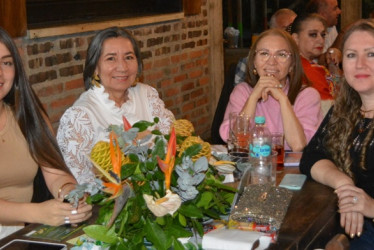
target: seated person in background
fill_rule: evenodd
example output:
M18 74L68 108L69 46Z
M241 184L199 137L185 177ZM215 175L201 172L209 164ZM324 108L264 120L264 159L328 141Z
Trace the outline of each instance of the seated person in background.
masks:
M320 97L317 91L309 86L303 71L297 46L295 42L287 32L279 29L271 29L262 33L255 42L249 53L248 60L249 63L248 68L249 76L247 82L242 82L236 86L231 94L229 102L225 112L224 120L220 127L220 135L224 141L227 141L229 132L229 113L234 112L242 113L252 117L259 116L265 116L267 126L271 132L283 132L285 136L285 149L290 149L294 151L301 151L316 131L322 119L322 115L320 107Z
M328 65L331 60L334 63L338 66L341 61L342 56L339 49L339 34L337 30L336 26L338 22L338 18L341 13L341 9L339 8L337 0L311 0L306 4L305 13L316 13L322 16L326 21L327 27L325 41L324 45L323 52L319 58L319 63L326 66Z
M0 160L0 239L22 228L25 223L38 223L56 226L66 223L77 223L87 220L91 215L91 206L81 202L77 208L73 208L71 204L63 203L63 197L71 190L75 188L76 181L66 166L58 146L45 110L29 84L16 46L10 36L0 27ZM49 191L56 198L40 203L31 203L33 192L33 183L39 167L40 167Z
M269 28L277 28L282 29L288 31L287 29L293 22L297 15L293 10L287 8L283 8L278 10L271 16L269 23Z
M367 20L358 21L346 31L343 40L343 70L345 78L342 82L334 105L326 116L317 132L305 149L300 164L300 171L309 177L325 185L332 187L337 195L340 217L340 224L353 239L350 243L350 249L373 249L374 243L374 184L374 63L374 22Z
M271 17L271 18L269 22L269 28L278 28L283 30L287 30L290 26L295 18L296 18L296 14L293 10L285 8L284 8L277 10ZM234 85L236 85L242 82L246 81L246 77L247 77L246 73L247 65L247 57L240 59L237 65L236 70L234 81Z
M94 145L99 141L109 141L107 129L110 124L122 125L124 115L131 125L140 120L153 121L154 117L159 117L160 121L157 125L161 132L168 133L171 125L174 120L174 115L164 107L163 101L159 98L158 93L155 89L148 85L138 82L138 77L142 71L142 65L139 48L136 41L129 32L120 28L114 27L99 31L89 45L83 76L86 90L72 106L62 116L58 130L57 139L67 165L80 183L91 182L95 178L89 156Z
M314 62L323 52L323 48L325 40L326 30L326 23L324 18L317 14L299 14L292 25L291 33L299 48L300 52L301 60L303 67L305 73L315 89L317 89L321 96L322 101L322 108L323 114L326 114L332 103L334 96L335 87L331 75L327 69L327 68Z

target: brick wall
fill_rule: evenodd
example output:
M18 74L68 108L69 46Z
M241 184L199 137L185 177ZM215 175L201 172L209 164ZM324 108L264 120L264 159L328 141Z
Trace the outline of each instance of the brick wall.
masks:
M177 118L187 118L194 124L196 131L202 138L207 139L210 134L210 127L213 114L210 102L212 101L212 87L210 83L209 68L209 49L210 43L208 33L209 29L207 0L203 0L200 14L186 17L180 20L162 23L126 28L132 31L140 44L144 66L142 81L156 88L164 101L167 108L171 110ZM95 32L90 32L64 36L35 39L20 38L16 40L21 52L25 65L26 70L33 88L41 100L50 116L53 126L57 128L60 117L67 108L71 106L84 89L82 75L88 45Z

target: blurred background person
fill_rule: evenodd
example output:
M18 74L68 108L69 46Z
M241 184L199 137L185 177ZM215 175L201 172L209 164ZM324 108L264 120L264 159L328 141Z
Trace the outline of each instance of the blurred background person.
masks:
M57 135L57 139L67 165L80 183L93 182L95 177L89 157L93 146L99 141L108 141L109 137L107 129L110 124L122 125L124 115L131 125L138 121L143 120L153 122L154 118L158 117L160 121L156 126L163 133L169 133L170 127L175 118L171 111L167 110L163 102L159 97L157 90L150 86L139 82L138 78L142 72L142 64L139 47L133 36L126 30L116 27L112 27L98 32L92 40L89 46L83 75L86 90L72 106L61 117Z
M305 74L311 82L313 87L319 91L322 101L322 110L325 115L330 108L334 98L335 86L330 73L327 68L313 61L323 54L323 48L325 40L327 24L324 18L318 14L313 13L311 14L301 14L297 16L292 25L291 33L299 48L302 63Z

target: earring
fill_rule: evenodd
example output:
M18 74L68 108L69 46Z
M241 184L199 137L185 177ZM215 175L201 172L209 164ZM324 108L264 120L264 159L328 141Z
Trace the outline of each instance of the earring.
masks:
M139 81L139 77L136 77L136 78L132 84L131 83L131 87L135 87Z
M254 73L252 74L257 75L257 71L254 67L253 72Z
M93 75L91 83L93 86L100 87L100 82L101 84L100 78L98 74L94 73L94 75Z

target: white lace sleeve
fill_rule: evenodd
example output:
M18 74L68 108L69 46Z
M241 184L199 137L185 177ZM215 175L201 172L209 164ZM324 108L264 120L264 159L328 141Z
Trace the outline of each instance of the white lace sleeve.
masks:
M95 177L92 169L92 165L88 158L94 143L94 134L93 125L86 111L78 107L71 107L65 112L60 121L60 124L58 129L57 138L58 143L64 157L65 162L79 183L89 183L93 182Z
M158 124L157 123L157 127L162 133L166 134L170 132L170 127L173 122L175 118L173 114L170 110L166 109L164 103L159 97L157 90L153 88L149 88L152 90L147 92L147 96L150 103L150 107L152 116L154 117L158 117L160 120Z

